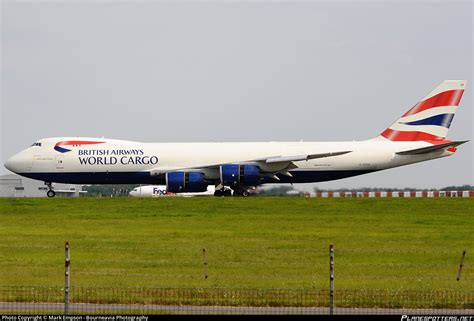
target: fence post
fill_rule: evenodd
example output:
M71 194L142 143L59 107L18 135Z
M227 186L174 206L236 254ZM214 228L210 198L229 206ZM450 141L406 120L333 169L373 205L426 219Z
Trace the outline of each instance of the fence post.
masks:
M68 315L69 313L69 301L70 281L70 258L69 247L69 243L70 242L66 241L65 246L65 290L64 288L65 294L64 315Z
M461 276L461 273L463 265L466 252L464 249L462 256L461 261L458 272L457 277L457 281L459 281Z
M203 248L203 256L204 278L206 279L208 278L207 269L207 261L206 250L207 249Z
M329 299L329 309L330 315L333 315L334 311L334 247L331 243L331 245L329 245L330 268L330 280Z

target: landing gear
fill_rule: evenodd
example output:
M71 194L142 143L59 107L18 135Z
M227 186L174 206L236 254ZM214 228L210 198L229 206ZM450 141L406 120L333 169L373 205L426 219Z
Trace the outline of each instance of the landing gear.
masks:
M235 189L233 193L233 196L236 197L248 197L250 194L247 190L243 189Z
M220 184L221 189L216 189L214 193L214 196L219 197L227 197L231 196L238 197L248 197L250 194L248 190L242 187L237 186L231 189L224 187L223 188ZM215 187L218 188L219 186Z
M232 196L232 191L229 189L220 189L222 190L217 190L214 192L214 196L221 197L225 197Z
M56 194L55 192L52 188L52 183L50 182L45 182L45 186L46 185L48 186L47 197L52 198L53 196L54 198Z

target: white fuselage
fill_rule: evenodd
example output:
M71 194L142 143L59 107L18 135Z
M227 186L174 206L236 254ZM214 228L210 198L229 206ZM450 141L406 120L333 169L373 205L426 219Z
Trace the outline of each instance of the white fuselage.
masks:
M207 179L214 180L218 184L220 164L257 164L265 173L277 173L277 178L266 177L261 183L300 183L325 181L353 176L451 155L450 151L442 150L422 155L396 155L397 152L430 146L426 141L396 142L382 139L348 142L274 142L252 143L145 143L121 140L94 138L80 138L60 137L43 139L27 149L15 155L6 162L5 166L12 171L24 176L49 182L60 182L86 184L122 183L151 184L165 184L164 173L176 170L198 170L205 173ZM343 155L292 162L292 167L286 170L292 175L279 175L279 171L284 171L288 164L283 162L267 163L257 161L265 158L316 154L340 150L351 151ZM77 144L65 144L71 142L80 142Z

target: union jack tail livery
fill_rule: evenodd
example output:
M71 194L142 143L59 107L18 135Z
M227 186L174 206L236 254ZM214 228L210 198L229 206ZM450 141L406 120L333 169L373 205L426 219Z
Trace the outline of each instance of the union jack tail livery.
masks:
M419 102L388 128L378 136L393 141L441 141L446 138L449 128L461 99L466 85L466 80L445 80L436 88Z

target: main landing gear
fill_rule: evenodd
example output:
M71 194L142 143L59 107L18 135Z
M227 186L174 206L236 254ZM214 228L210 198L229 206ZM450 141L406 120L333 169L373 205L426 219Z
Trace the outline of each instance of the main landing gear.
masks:
M250 194L247 190L243 189L241 190L235 189L237 190L234 190L233 196L235 196L248 197Z
M228 189L222 188L224 189L217 190L214 192L214 196L219 197L225 197L232 196L232 191L229 189Z
M232 191L232 190L227 188L223 188L221 189L217 189L214 194L214 196L221 197L226 197L230 196L239 197L247 197L251 194L245 189L237 189L237 188Z
M55 192L52 188L52 183L50 182L45 182L45 186L46 184L48 188L47 194L48 195L46 196L50 198L55 197L56 193Z

